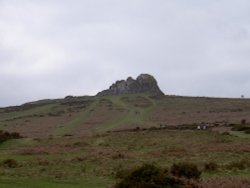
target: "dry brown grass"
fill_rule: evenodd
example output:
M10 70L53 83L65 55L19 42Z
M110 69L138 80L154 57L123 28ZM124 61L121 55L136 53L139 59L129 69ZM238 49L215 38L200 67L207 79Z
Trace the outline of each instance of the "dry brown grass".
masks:
M249 188L250 186L250 180L244 179L245 178L231 177L214 177L207 180L203 180L200 184L201 188Z
M14 154L21 155L46 155L61 154L71 152L76 152L80 149L75 147L74 147L70 145L64 145L56 144L54 145L38 145L34 147L22 148L18 149L14 151Z

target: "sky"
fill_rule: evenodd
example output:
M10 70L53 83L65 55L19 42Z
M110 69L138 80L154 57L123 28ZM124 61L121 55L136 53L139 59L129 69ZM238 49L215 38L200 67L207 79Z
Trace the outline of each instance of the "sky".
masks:
M94 95L98 92L107 88L114 82L131 76L135 78L142 73L149 73L156 78L160 87L165 94L191 96L231 97L250 96L250 0L129 0L122 1L114 0L0 0L0 106L18 105L31 101L50 98L62 98L68 95L78 96L87 95Z

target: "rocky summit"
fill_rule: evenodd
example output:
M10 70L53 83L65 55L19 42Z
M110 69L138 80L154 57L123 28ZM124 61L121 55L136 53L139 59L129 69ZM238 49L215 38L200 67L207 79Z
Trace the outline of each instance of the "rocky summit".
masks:
M134 79L131 77L129 77L125 80L116 81L116 83L112 84L109 88L109 89L102 91L97 94L97 96L117 95L125 94L142 93L149 93L153 95L164 95L164 94L160 89L155 78L151 75L147 74L141 74L135 79Z

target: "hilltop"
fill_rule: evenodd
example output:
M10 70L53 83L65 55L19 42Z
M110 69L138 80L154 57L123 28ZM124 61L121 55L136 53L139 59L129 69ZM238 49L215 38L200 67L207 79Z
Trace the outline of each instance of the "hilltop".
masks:
M133 77L128 77L127 80L123 80L117 81L109 87L109 89L103 91L98 93L97 96L119 95L126 94L143 93L147 93L153 95L164 95L164 94L160 89L155 78L151 75L147 74L141 74L135 79L131 78Z

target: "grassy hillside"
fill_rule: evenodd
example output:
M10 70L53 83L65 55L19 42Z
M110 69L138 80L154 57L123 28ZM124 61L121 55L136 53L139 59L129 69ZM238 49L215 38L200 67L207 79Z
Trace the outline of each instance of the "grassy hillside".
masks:
M0 109L0 129L3 130L19 132L24 136L33 137L38 137L52 135L63 135L65 134L80 135L101 132L105 132L111 130L117 130L133 128L137 127L144 128L164 126L168 127L171 126L194 125L204 123L209 126L217 125L221 126L240 123L242 119L248 120L250 116L250 100L246 99L226 99L206 98L184 97L173 96L153 97L146 94L135 94L133 95L110 96L104 97L68 97L64 99L38 101L20 106Z
M65 99L45 100L29 103L19 106L0 109L0 130L19 133L24 137L20 139L11 139L0 143L0 185L7 188L22 187L76 187L99 188L112 186L119 180L117 173L125 173L131 169L146 163L155 164L162 167L170 169L171 165L180 162L192 162L202 171L201 178L198 183L204 187L217 187L223 185L237 187L248 187L250 183L250 136L244 129L249 127L250 107L250 99L222 99L169 96L155 97L145 94L98 97L66 97ZM206 125L208 129L200 131L196 129L198 125Z

